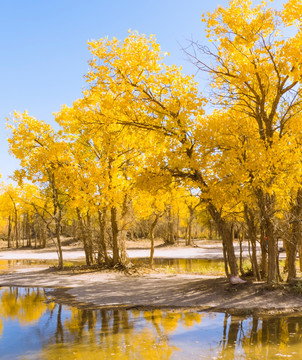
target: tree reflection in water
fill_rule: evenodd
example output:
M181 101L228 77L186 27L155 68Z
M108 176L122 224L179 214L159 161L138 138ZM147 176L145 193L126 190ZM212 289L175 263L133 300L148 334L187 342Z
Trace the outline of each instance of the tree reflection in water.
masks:
M295 359L302 359L302 357L299 353L302 346L302 315L284 316L264 316L262 317L256 316L241 318L234 316L228 316L226 313L223 324L223 340L221 343L221 348L219 358L224 359L232 359L236 358L249 359L269 359L294 356Z
M44 290L37 288L28 288L19 290L19 287L11 287L3 290L1 295L0 314L1 318L17 319L21 325L27 325L31 323L37 322L47 309L47 306L44 301L45 299Z
M302 316L242 317L219 313L155 310L150 311L128 310L81 310L74 307L68 307L46 301L44 290L37 288L0 288L0 345L1 359L21 357L26 354L33 358L54 359L156 359L164 360L173 359L206 359L215 357L221 359L268 359L280 356L292 356L299 360L299 350L302 345ZM17 340L18 347L14 346Z

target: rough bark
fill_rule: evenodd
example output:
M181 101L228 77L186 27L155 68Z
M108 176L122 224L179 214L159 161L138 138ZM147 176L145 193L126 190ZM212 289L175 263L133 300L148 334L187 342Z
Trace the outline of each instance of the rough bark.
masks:
M87 227L86 225L87 241L88 253L90 265L94 263L93 248L93 243L91 227L91 220L90 215L88 210L87 213Z
M188 239L186 243L187 246L191 246L192 244L192 225L194 217L194 208L189 206L188 205L189 210L189 214L188 227Z
M206 206L215 223L217 227L219 233L222 238L224 248L225 247L227 263L230 269L230 274L225 274L232 276L238 276L238 268L234 248L233 240L232 229L231 225L222 218L221 214L211 202Z
M106 225L107 213L107 209L104 207L103 209L98 211L99 224L100 232L97 244L98 248L98 263L100 264L102 260L103 258L107 266L110 264L110 260L107 253L107 247L105 237Z
M166 244L171 245L175 244L174 229L173 224L173 220L172 215L171 206L169 206L167 207L168 223L168 228L167 235L165 241Z
M12 246L11 242L12 238L12 229L11 216L9 216L8 221L8 248L11 248Z
M30 247L31 247L32 243L31 245L31 226L29 218L29 216L27 213L26 220L26 232L27 246Z
M155 217L152 223L151 222L150 233L151 246L150 251L150 265L153 266L154 250L154 231L156 226L158 222L159 216L158 214L155 214Z
M126 246L127 230L130 222L130 202L128 194L125 194L121 213L121 222L120 220L121 226L120 235L118 241L119 239L119 241L120 263L124 265L125 264L127 263L128 259L126 251Z
M42 248L45 248L47 245L47 230L45 224L42 224Z
M240 253L239 260L239 266L240 274L242 275L244 274L243 265L243 250L242 246L243 242L243 235L242 237L239 233L239 240L238 238L239 242Z
M264 225L262 220L261 219L260 226L260 238L261 256L261 277L263 278L267 278L267 247L266 243L265 230Z
M61 215L60 213L58 217L56 220L56 236L57 240L58 258L58 265L61 270L63 267L63 255L61 243Z
M14 230L15 234L14 233L15 237L15 240L16 248L19 248L19 231L18 214L17 209L15 203L14 205L15 209L14 216L15 214L14 218L15 226Z
M275 199L273 195L266 194L259 188L256 193L260 210L260 214L262 222L263 229L267 244L268 262L267 283L271 285L278 283L279 279L278 272L278 247L277 240L274 228Z
M296 278L296 262L297 248L301 241L301 225L302 203L302 189L299 189L297 195L296 200L292 207L291 212L292 223L291 230L291 236L286 246L287 248L287 256L288 276L287 280L288 282Z
M77 214L80 230L81 236L81 240L83 241L86 263L89 267L91 264L89 250L89 248L86 233L85 228L84 221L79 209L77 209Z
M115 265L119 263L119 252L118 235L119 229L118 231L117 214L117 208L113 206L111 208L111 223L112 237L112 241L113 261L113 265Z
M251 244L252 248L252 254L251 259L253 275L258 281L262 279L261 278L257 259L257 251L256 247L257 241L257 229L255 219L255 215L253 211L246 204L244 207L244 211L245 219L248 229L249 240Z

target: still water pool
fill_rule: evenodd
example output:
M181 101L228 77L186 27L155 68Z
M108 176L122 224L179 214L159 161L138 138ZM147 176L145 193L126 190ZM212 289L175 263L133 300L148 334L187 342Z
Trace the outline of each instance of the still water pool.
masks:
M194 273L207 275L211 275L224 276L225 272L224 267L224 262L221 260L197 259L156 258L154 260L154 268L160 270L171 273ZM10 260L0 259L0 273L6 270L11 270L15 267L22 266L32 266L39 265L58 266L58 260ZM138 266L142 265L149 266L149 258L132 258L131 261ZM81 260L75 260L73 261L64 261L64 266L76 266L85 265L85 261Z
M200 259L192 259L162 258L154 258L154 268L168 272L175 273L194 273L206 275L211 275L224 276L225 272L224 261L220 260ZM141 265L149 265L149 258L135 258L131 259L134 264Z
M222 313L208 312L155 310L151 311L129 310L81 310L75 307L63 306L52 301L45 290L39 288L1 287L0 292L0 359L110 359L136 360L141 359L163 360L176 359L302 359L302 315L265 317L252 316L238 317Z

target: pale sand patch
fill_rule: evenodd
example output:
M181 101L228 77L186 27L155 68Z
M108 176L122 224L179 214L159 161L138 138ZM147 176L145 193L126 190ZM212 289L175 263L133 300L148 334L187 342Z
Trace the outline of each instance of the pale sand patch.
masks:
M221 243L207 244L200 242L198 247L188 247L184 246L168 247L161 247L155 248L154 257L160 258L197 259L223 259L222 247ZM57 260L58 256L54 247L43 249L0 249L0 259L18 259L47 260ZM85 260L85 255L82 248L76 248L72 246L62 246L64 260ZM128 248L127 253L130 258L148 258L150 255L150 250L145 248ZM245 243L243 247L243 257L249 257L248 247ZM236 256L239 256L240 250L239 245L234 245ZM280 254L280 258L284 258L285 254Z
M56 290L52 293L60 303L80 305L91 308L133 307L150 308L191 308L205 310L228 311L232 313L261 312L268 313L302 311L302 297L298 295L288 294L280 290L268 291L263 288L263 284L246 284L232 287L225 278L218 278L206 276L186 274L169 275L160 273L135 276L129 276L115 272L90 272L80 273L69 271L53 271L42 267L36 268L18 269L12 273L5 273L0 275L0 286L29 286L64 289L66 290Z
M201 309L243 311L302 311L302 296L290 294L280 290L266 291L262 284L246 284L238 286L231 286L225 278L221 278L190 274L177 274L169 275L161 273L154 273L137 276L128 276L115 272L99 272L93 271L81 273L69 271L54 271L45 266L33 266L35 267L12 268L14 272L0 274L0 286L40 286L46 288L63 288L67 291L56 291L56 295L61 302L83 304L92 308L101 307L109 308L114 306L171 308L190 307ZM156 248L155 253L157 257L168 258L221 258L222 253L221 244L203 244L193 248L180 246L176 247ZM57 254L54 248L45 249L12 249L3 249L0 253L0 259L14 259L57 260ZM64 260L84 260L84 253L82 249L71 246L63 246ZM150 250L141 248L128 249L129 257L148 257ZM237 253L239 248L236 244L235 248Z

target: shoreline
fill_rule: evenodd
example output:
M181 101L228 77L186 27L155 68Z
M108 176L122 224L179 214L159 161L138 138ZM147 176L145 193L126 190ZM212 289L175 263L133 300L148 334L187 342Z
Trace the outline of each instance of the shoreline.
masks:
M73 306L85 310L122 310L129 311L133 310L142 311L150 311L159 310L173 312L209 312L226 313L232 316L294 316L302 316L302 306L291 308L279 308L271 309L255 307L243 308L240 309L236 308L230 308L201 305L188 306L148 305L101 305L97 306L93 304L80 302L72 295L68 294L68 288L63 288L47 289L46 287L47 295L52 296L56 303L67 306Z
M66 268L62 270L46 265L21 265L17 264L1 273L0 269L0 286L38 287L45 288L59 303L92 309L134 309L156 309L214 311L240 315L255 314L266 314L264 315L302 313L302 287L299 283L298 292L288 291L289 286L281 286L273 290L267 290L265 282L249 282L239 285L231 285L226 278L218 275L208 275L184 273L177 273L169 274L147 268L143 268L131 275L111 270L101 270L93 268ZM223 254L218 243L208 244L202 243L198 248L178 246L165 248L161 247L156 248L158 259L164 252L165 258L181 258L194 259L193 254L198 254L198 258L207 258L210 249L212 260L216 260L218 256ZM38 249L28 249L0 249L0 261L17 260L55 260L57 255L54 248ZM84 251L76 246L64 246L65 261L84 260ZM137 257L137 253L144 254L149 250L144 243L142 248L129 248L130 257Z
M83 271L57 270L46 267L19 268L12 272L2 273L0 277L0 287L8 286L25 287L40 287L46 289L47 294L53 297L55 301L64 305L74 306L87 309L119 309L128 310L132 309L147 310L153 309L174 310L224 312L234 315L269 315L302 313L302 295L291 293L281 288L273 290L267 290L264 282L257 282L238 285L230 285L227 279L223 277L219 277L188 274L178 274L168 275L159 272L139 275L126 275L122 273L111 271L95 271L87 270Z
M221 241L196 240L193 246L185 246L183 241L177 244L170 246L163 246L161 241L155 240L154 258L172 259L170 258L186 259L223 260L223 251ZM52 245L42 249L40 248L35 249L33 248L21 247L17 249L14 248L0 247L0 259L23 260L57 260L58 256L55 247ZM133 258L148 258L150 255L150 241L142 240L144 241L127 241L127 253L130 259ZM82 246L75 244L73 245L62 245L63 255L63 261L74 260L85 260L85 254ZM245 241L242 246L242 254L243 258L248 258L249 256L248 244ZM239 243L235 242L234 247L236 256L239 257L240 251ZM285 253L279 253L279 259L285 259ZM260 249L258 246L257 251L260 255Z

